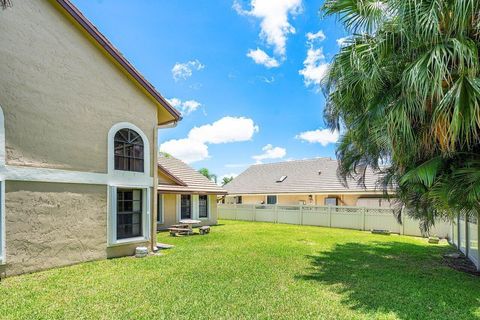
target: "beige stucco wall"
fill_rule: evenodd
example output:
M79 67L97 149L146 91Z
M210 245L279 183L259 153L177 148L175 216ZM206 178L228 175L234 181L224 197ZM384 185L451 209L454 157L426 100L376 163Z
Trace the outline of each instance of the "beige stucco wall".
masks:
M279 195L277 198L277 203L283 205L298 205L300 201L304 201L306 205L307 204L310 204L314 205L315 203L313 198L311 204L307 195Z
M118 122L131 122L142 130L149 139L152 160L154 150L154 133L157 121L157 110L152 101L61 13L46 0L15 1L14 6L1 12L0 35L0 103L5 115L7 164L66 169L102 173L107 171L107 135L110 128Z
M107 186L69 184L20 182L7 181L5 197L6 207L6 245L7 275L29 272L91 260L106 258L107 234L106 224L107 214Z
M177 209L176 200L176 195L174 194L164 194L164 226L169 226L176 223L177 217L176 213Z
M210 206L209 219L202 222L202 224L207 225L213 225L217 224L218 220L218 216L217 195L209 195L209 202Z
M160 170L158 170L158 183L161 184L176 185L177 183L175 182L169 177Z
M177 194L164 194L164 223L156 227L160 230L164 229L174 224L178 223L177 206L176 198ZM202 219L202 225L213 225L217 224L218 215L217 200L216 202L217 196L215 195L209 195L209 204L210 206L209 219Z
M242 204L259 204L266 199L265 195L260 195L256 196L242 196Z
M356 206L357 199L361 196L359 195L345 194L340 196L340 204L346 206Z
M305 201L306 204L320 205L324 205L326 197L336 197L339 199L338 203L342 206L356 206L357 198L368 196L368 194L335 194L329 195L321 194L313 194L313 201L312 203L309 201L308 194L300 195L291 195L285 194L283 195L278 195L277 202L278 200L278 204L285 205L298 205L300 201ZM266 195L248 195L242 196L242 204L259 204L266 199ZM234 196L227 196L225 203L234 203Z

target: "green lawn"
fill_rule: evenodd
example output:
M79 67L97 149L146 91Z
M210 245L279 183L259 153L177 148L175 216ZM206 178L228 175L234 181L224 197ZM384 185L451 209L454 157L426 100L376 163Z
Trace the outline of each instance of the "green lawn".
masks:
M175 244L175 248L160 256L137 259L131 257L94 262L6 279L0 283L0 319L320 319L469 319L480 318L480 279L445 267L442 263L442 254L451 248L446 245L428 245L425 240L413 237L372 235L366 232L323 228L255 223L222 221L209 235L173 238L164 233L159 234L159 241Z

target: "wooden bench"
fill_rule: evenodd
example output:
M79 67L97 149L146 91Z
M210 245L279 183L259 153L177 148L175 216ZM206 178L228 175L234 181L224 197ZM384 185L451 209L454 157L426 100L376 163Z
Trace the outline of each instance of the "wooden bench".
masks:
M202 236L203 235L210 233L210 226L203 226L199 228L199 232Z
M190 235L193 233L191 229L187 228L180 228L172 227L167 229L170 231L170 236L185 235Z

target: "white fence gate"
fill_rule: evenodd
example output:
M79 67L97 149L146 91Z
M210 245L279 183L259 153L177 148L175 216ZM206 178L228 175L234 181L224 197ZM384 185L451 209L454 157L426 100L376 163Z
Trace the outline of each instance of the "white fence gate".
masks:
M371 230L375 229L384 230L388 230L393 233L415 236L423 236L419 226L419 222L407 217L403 218L402 224L398 223L394 215L394 210L389 208L375 208L359 207L337 206L286 205L242 204L218 204L218 219L268 222L340 228L363 230ZM435 235L442 238L447 238L451 230L451 223L444 221L438 221L428 234Z

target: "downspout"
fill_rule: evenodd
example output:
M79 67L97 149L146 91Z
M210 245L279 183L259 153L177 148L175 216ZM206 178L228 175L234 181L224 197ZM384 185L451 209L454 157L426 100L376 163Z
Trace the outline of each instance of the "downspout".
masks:
M173 128L177 126L178 122L177 120L172 121L157 125L154 130L154 149L153 162L154 166L153 171L154 175L153 176L153 201L151 219L151 237L150 246L152 251L157 251L157 227L157 219L158 209L157 211L158 204L157 200L158 200L157 194L158 194L158 142L159 130L164 129Z

